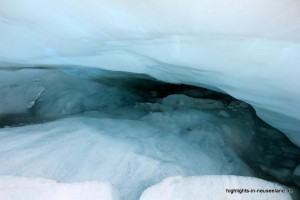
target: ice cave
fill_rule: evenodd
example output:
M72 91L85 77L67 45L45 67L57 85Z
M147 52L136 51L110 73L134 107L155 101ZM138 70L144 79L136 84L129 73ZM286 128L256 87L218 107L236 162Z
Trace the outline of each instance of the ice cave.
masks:
M0 0L0 200L227 200L300 200L300 0L110 0L43 0Z

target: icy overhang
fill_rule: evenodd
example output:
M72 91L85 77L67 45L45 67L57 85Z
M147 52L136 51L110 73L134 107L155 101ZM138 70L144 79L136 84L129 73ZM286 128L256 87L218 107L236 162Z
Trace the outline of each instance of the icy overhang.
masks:
M300 92L299 88L300 62L300 2L296 0L190 0L166 1L152 0L143 1L123 0L106 1L60 0L32 1L12 0L1 0L0 5L0 67L53 65L58 66L78 66L102 68L111 70L144 73L167 82L182 83L206 87L212 89L225 92L252 105L263 120L282 131L296 144L300 147Z

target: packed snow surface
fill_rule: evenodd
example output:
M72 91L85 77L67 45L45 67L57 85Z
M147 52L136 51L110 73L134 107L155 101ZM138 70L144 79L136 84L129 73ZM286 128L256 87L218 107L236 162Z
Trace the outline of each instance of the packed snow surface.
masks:
M200 200L226 200L228 199L233 200L259 200L263 199L282 200L292 200L291 195L290 197L291 190L278 184L251 177L229 176L198 176L194 177L170 177L155 185L145 190L141 196L140 200Z
M43 199L51 200L119 200L118 194L114 187L110 183L100 182L92 182L70 183L60 183L54 180L42 179L41 178L37 179L18 177L6 177L0 176L0 200L45 200Z
M278 184L255 178L234 176L218 176L214 176L176 177L170 177L165 179L159 183L146 189L141 195L140 200L200 200L198 199L217 200L229 199L236 200L240 199L251 200L269 199L276 200L292 200L289 194L291 190ZM118 192L110 183L104 182L89 182L67 183L61 183L50 179L17 177L9 176L0 176L0 198L7 200L41 200L46 198L48 200L120 200ZM261 192L262 190L267 191L274 191L272 192ZM248 191L255 190L255 192L246 192Z
M300 92L299 88L300 62L300 1L296 0L180 0L176 1L168 0L148 0L144 1L122 0L106 1L102 0L94 1L72 0L31 0L27 1L19 0L0 0L0 66L8 68L15 66L19 67L52 65L61 66L83 66L138 73L145 73L164 81L202 86L227 93L254 106L259 116L268 123L284 132L295 144L300 145ZM25 94L23 86L19 86L18 90ZM36 96L42 89L37 85Z

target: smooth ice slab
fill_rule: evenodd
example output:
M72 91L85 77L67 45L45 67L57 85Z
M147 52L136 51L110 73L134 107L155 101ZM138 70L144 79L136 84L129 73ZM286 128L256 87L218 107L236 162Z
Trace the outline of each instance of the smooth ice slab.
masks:
M292 192L289 188L286 188L278 184L251 177L229 176L197 176L195 177L172 177L165 179L161 182L145 190L141 196L140 200L200 200L223 200L227 199L234 200L260 200L264 199L281 200L292 200L292 199L289 193Z
M92 182L70 183L61 183L53 180L37 178L39 179L16 177L0 176L0 200L41 200L45 199L50 200L119 200L118 192L116 190L113 185L107 182Z

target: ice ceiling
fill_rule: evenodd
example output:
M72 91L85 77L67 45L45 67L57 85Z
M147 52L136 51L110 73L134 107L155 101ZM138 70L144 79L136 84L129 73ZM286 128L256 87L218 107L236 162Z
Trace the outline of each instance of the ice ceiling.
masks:
M281 0L247 1L229 0L219 1L215 0L161 1L157 0L137 1L124 0L104 1L61 0L41 1L2 0L0 4L0 67L23 66L54 65L95 67L113 70L148 74L163 81L202 86L227 93L234 97L249 103L255 108L258 115L268 123L284 132L295 144L300 145L299 131L300 127L300 92L299 88L300 62L300 2L296 0Z
M250 109L228 100L207 101L200 98L212 98L206 95L198 96L184 90L159 94L157 88L169 83L202 87L229 95L251 105L262 120L281 131L296 145L300 145L300 0L164 0L150 0L138 1L128 0L94 1L72 0L41 0L0 0L0 73L1 95L0 99L1 135L1 162L8 162L0 170L0 174L48 178L65 181L84 181L96 178L116 184L123 197L136 199L145 188L167 177L174 175L232 174L251 175L255 174L240 157L240 141L246 141L254 131L265 133L268 140L268 145L263 144L262 139L258 139L261 145L273 152L259 169L270 174L279 182L299 184L299 173L296 169L298 149L287 150L288 140L274 146L271 135L278 140L285 140L267 125L253 125L260 120L253 118ZM295 163L287 165L294 169L294 175L270 168L281 153ZM101 169L95 167L103 160L107 159L107 151L117 156L110 163L122 163L121 167L129 171L107 172L111 165L103 165ZM53 151L53 146L59 146L72 138L61 153ZM201 159L193 164L182 165L187 157L194 161L199 154ZM84 145L75 150L75 154L64 160L82 140ZM127 187L123 186L127 173L132 175ZM37 159L48 153L55 159ZM85 158L90 165L79 163L78 158ZM142 135L132 135L133 129L140 131ZM253 145L252 141L243 146L243 150ZM141 143L141 137L148 137L147 143ZM99 154L98 145L107 148ZM162 137L167 138L165 145L159 142ZM52 169L37 168L46 165L52 166ZM129 130L120 136L116 131ZM234 139L233 132L243 133ZM149 174L139 170L150 168ZM11 135L15 138L12 143L7 135ZM102 69L114 71L113 75ZM85 138L80 134L80 130L85 132ZM251 160L257 164L265 161ZM85 149L90 157L82 154ZM25 124L29 126L9 128ZM163 135L171 131L174 135ZM22 132L27 133L25 141ZM174 150L173 143L179 143ZM255 152L263 154L263 149ZM65 129L67 124L74 125ZM207 166L201 166L204 160ZM89 171L96 171L95 176ZM128 151L125 157L121 154ZM96 154L99 160L93 159ZM206 144L200 142L207 139Z

